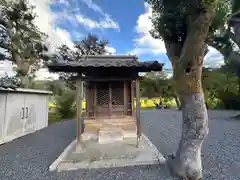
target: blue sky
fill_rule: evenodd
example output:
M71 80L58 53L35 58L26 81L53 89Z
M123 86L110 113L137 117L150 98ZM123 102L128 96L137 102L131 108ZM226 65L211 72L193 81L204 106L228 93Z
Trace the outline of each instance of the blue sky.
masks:
M108 50L115 54L128 54L130 53L138 56L140 60L157 60L165 64L163 69L171 69L170 63L166 55L166 52L163 41L157 39L153 39L148 31L153 27L149 18L151 15L151 7L144 3L144 0L29 0L30 3L36 7L35 10L37 17L35 20L35 24L44 32L48 35L48 41L54 51L56 46L63 44L65 44L72 48L74 41L83 39L88 33L92 33L98 35L100 39L104 39L109 41ZM213 67L223 63L223 59L219 52L210 47L210 51L205 58L205 65ZM46 76L46 69L40 71L39 76Z
M56 23L61 28L65 29L71 33L72 40L77 40L80 38L76 34L76 30L80 34L84 35L90 32L99 35L100 38L109 40L110 46L117 48L118 53L125 53L132 49L133 49L133 45L132 40L136 35L135 30L135 26L138 18L140 14L144 13L144 3L138 0L133 0L128 3L127 4L127 0L119 1L99 0L95 0L97 4L102 10L104 14L90 7L85 3L83 3L88 1L81 1L69 0L69 5L62 3L55 3L51 5L51 10L56 13L61 13L65 9L70 10L68 9L80 8L72 13L72 17L76 16L76 24L66 19L65 21L61 19L57 20ZM98 22L105 19L105 15L109 15L111 19L116 25L116 26L113 25L108 28L92 28L88 27L82 22L78 22L78 16L80 15L87 19L91 19L93 21Z
M110 50L117 54L126 54L130 53L138 56L140 60L158 60L165 64L165 68L169 69L171 67L165 52L164 43L160 40L154 40L149 33L151 21L148 19L151 13L149 7L145 4L143 0L124 0L120 1L98 0L56 0L50 4L50 10L54 13L56 17L54 22L56 27L68 32L72 41L79 40L89 33L97 34L101 39L105 39L109 41L109 46Z

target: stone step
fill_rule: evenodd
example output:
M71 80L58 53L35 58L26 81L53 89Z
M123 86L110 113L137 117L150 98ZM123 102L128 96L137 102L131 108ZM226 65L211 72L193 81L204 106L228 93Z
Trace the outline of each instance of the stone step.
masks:
M123 136L123 132L121 128L107 127L102 127L104 128L100 128L98 132L98 143L101 144L105 144L112 143L116 141L120 141L123 140L124 134Z

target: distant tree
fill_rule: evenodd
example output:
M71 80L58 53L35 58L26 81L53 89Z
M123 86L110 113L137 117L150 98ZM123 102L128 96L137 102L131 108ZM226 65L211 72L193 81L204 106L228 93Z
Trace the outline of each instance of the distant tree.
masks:
M107 53L107 49L106 48L108 44L108 41L104 40L100 40L97 35L89 34L84 38L84 39L79 42L75 42L75 48L77 49L76 54L80 56L87 55L101 55Z
M0 22L0 48L2 48L0 59L3 60L9 60L17 65L17 76L21 77L22 83L27 79L28 75L33 74L40 68L41 61L46 58L44 53L47 49L43 42L44 38L47 36L41 32L34 23L35 16L37 15L33 13L34 7L29 5L29 2L26 0L0 0L0 13L1 17Z
M19 87L20 85L19 79L18 79L14 77L4 76L6 77L1 77L0 80L0 88L9 89L9 88L11 89L15 89Z
M79 59L79 57L87 55L99 55L108 53L106 48L108 44L108 42L104 40L99 40L99 39L96 35L88 34L84 39L78 42L75 42L75 44L74 49L70 49L69 47L65 45L61 45L61 46L57 48L57 54L53 59L57 60L59 59L63 59L71 61L78 61ZM77 74L75 73L59 73L60 77L60 79L67 81L68 81L68 85L72 87L73 88L75 88L74 83L70 81L73 76Z
M240 76L240 1L238 0L232 0L232 4L228 5L226 4L224 11L222 11L222 15L219 17L219 21L221 21L221 19L226 19L226 15L225 17L224 15L226 11L233 13L228 18L228 20L226 24L222 24L216 32L212 34L211 38L209 38L209 44L217 49L224 57L225 65L224 64L224 69L229 72L232 72L239 76ZM240 86L240 82L239 80L239 84Z
M140 82L140 84L142 96L151 98L152 97L159 97L161 96L163 98L174 98L177 105L178 109L181 109L181 104L178 98L178 96L175 89L173 79L168 77L166 73L164 71L160 73L151 72L147 73L144 77Z

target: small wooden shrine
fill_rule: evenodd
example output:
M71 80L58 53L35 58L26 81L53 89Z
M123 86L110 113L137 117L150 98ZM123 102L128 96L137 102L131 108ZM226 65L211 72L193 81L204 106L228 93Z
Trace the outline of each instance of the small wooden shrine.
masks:
M129 136L135 136L138 142L141 135L140 114L140 96L139 77L138 72L162 71L163 64L158 63L157 61L149 62L139 62L136 56L98 55L96 56L83 56L77 61L64 60L49 64L49 70L53 72L75 72L79 74L76 78L79 90L78 89L77 112L77 138L80 143L84 134L95 134L98 138L101 131L110 131L111 129L114 131L121 131L123 138ZM81 115L82 111L83 88L85 92L86 104L86 113L83 124ZM82 133L81 129L84 129Z

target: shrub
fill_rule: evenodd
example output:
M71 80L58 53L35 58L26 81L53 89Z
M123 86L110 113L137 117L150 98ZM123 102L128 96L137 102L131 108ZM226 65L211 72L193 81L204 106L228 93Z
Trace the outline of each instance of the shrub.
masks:
M55 111L57 115L58 118L58 116L62 119L73 118L76 114L76 108L74 106L76 98L76 92L74 90L66 89L61 93L61 95L56 95L55 100L56 106Z
M54 112L49 112L48 115L48 123L51 124L58 122L60 122L62 120L58 113Z

